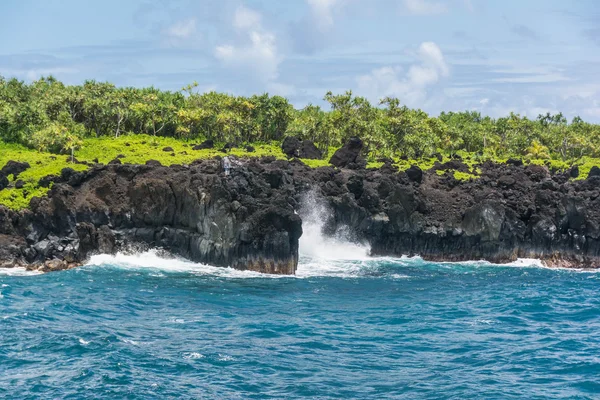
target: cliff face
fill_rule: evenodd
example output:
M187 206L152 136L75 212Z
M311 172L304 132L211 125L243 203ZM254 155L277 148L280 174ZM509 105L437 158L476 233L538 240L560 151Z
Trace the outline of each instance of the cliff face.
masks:
M553 266L576 267L600 267L600 178L594 177L582 181L570 182L567 174L550 174L547 168L538 166L520 166L488 163L481 166L481 178L470 182L457 181L449 174L441 176L434 173L425 173L420 181L405 174L390 173L379 171L355 171L330 180L337 185L321 184L328 193L334 213L332 229L344 224L354 227L358 236L370 242L374 255L420 255L425 259L442 261L487 260L500 263L513 261L517 258L538 258ZM339 194L334 193L338 188L342 189Z
M95 252L108 253L139 244L151 247L162 247L174 253L199 262L269 273L294 274L297 265L298 240L302 232L301 223L284 191L272 189L260 175L251 171L253 162L227 179L220 172L219 161L211 160L187 167L175 166L168 168L157 165L142 166L117 164L92 168L89 172L79 173L65 169L60 177L54 178L55 183L47 198L32 201L31 210L17 214L3 210L0 219L1 243L11 243L10 254L0 254L0 259L6 264L27 264L44 269L60 269L76 265Z
M426 259L451 261L484 259L494 262L508 262L520 257L542 258L550 265L573 267L600 267L600 176L574 182L565 174L551 174L545 167L497 164L482 164L480 179L467 182L456 181L451 174L439 175L414 169L401 173L388 164L377 170L364 170L359 162L349 163L357 169L310 168L297 161L276 161L264 159L244 161L228 178L224 176L217 160L198 161L190 166L120 165L97 166L82 174L66 169L60 176L51 178L55 183L47 198L32 200L30 210L19 213L0 208L0 266L24 265L45 270L63 269L78 265L94 252L110 253L136 245L159 247L195 261L269 273L294 274L298 260L298 240L302 233L301 219L294 210L300 210L302 194L315 191L331 209L326 222L327 230L332 233L342 226L348 226L356 237L370 243L374 255L420 255ZM446 168L467 168L456 162Z

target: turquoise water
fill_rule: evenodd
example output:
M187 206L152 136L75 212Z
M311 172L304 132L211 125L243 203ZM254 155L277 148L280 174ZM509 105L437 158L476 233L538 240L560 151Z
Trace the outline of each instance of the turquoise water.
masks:
M28 277L20 270L0 271L0 398L14 399L63 398L73 399L254 398L426 398L431 399L600 398L600 274L526 266L495 266L482 263L452 264L427 263L419 259L302 260L297 277L276 278L160 258L151 252L143 255L93 258L92 265L69 271Z

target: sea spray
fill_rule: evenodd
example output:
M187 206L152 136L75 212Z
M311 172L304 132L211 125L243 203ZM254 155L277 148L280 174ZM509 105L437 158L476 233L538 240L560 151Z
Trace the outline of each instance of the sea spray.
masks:
M302 200L302 205L299 212L303 222L303 235L301 236L299 246L300 256L323 260L364 260L368 258L370 251L370 247L366 244L353 241L347 227L343 226L338 228L333 236L327 236L323 233L327 219L331 217L331 211L327 206L324 199L319 196L316 192L312 191L305 194Z

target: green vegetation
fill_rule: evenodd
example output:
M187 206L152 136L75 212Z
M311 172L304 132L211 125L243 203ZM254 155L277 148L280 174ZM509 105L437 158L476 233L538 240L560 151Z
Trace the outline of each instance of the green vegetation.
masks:
M155 88L118 88L109 83L89 81L80 86L66 86L52 77L44 78L29 84L14 79L8 80L0 77L0 139L6 142L22 144L43 151L72 153L83 145L82 140L90 137L119 139L123 135L140 134L184 140L210 139L220 143L232 143L239 146L247 143L280 141L288 134L311 140L322 150L338 147L350 137L359 135L367 144L373 161L380 157L430 158L436 154L448 156L463 152L489 158L520 157L534 159L554 159L573 164L585 156L600 157L600 125L586 123L577 116L569 123L562 114L545 114L533 120L514 114L496 120L471 111L442 113L439 117L432 117L420 110L409 109L394 98L384 98L377 107L362 97L353 96L351 92L339 95L327 93L324 98L331 106L328 112L313 104L297 111L285 98L266 94L244 97L213 92L200 94L195 91L197 84L189 85L178 92L162 91Z
M118 88L109 83L87 81L81 86L68 86L49 76L28 84L14 79L6 80L0 76L0 167L9 160L27 161L33 166L19 177L26 184L22 189L8 188L0 192L0 203L16 209L25 208L32 197L44 195L48 189L37 187L37 181L44 176L57 173L66 166L82 170L85 166L69 163L69 158L106 163L120 155L123 162L142 163L152 158L165 165L189 163L197 158L211 158L222 153L217 150L229 143L235 146L230 152L237 156L270 156L285 158L279 146L287 135L313 141L324 153L323 160L303 160L311 167L325 166L335 150L351 137L359 135L367 145L369 169L382 166L382 157L391 158L402 171L414 164L426 170L441 158L443 163L459 155L474 174L452 172L457 180L466 180L477 176L476 165L485 160L504 161L511 157L523 158L527 162L546 165L554 169L565 169L575 164L580 165L581 176L585 176L600 156L600 125L587 123L576 117L569 123L562 114L544 115L531 119L514 114L498 119L483 116L476 112L449 112L433 118L421 110L409 109L394 98L385 98L376 106L350 92L338 95L328 92L324 98L331 106L328 112L313 104L297 111L285 98L266 94L244 97L212 92L196 93L197 84L189 85L178 92L162 91L155 88ZM217 142L215 149L192 150L192 145L207 139ZM257 150L248 154L244 146L250 144ZM173 151L162 151L169 146Z
M76 170L85 170L87 166L69 163L66 155L58 156L48 153L35 151L16 144L5 144L0 141L0 166L4 166L10 160L27 162L32 166L19 175L18 179L23 180L24 186L21 190L11 187L0 191L0 204L1 204L13 209L22 209L27 207L32 197L36 196L41 197L47 193L48 188L43 188L38 186L38 181L43 177L50 175L59 175L61 170L68 166ZM11 175L8 180L13 180Z

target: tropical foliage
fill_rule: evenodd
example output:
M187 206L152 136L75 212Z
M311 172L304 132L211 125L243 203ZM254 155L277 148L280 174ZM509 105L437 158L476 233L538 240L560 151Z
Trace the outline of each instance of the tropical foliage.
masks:
M7 143L15 143L50 152L73 154L86 138L118 138L122 135L140 134L189 140L211 139L217 142L238 145L249 143L279 141L289 134L313 141L324 151L341 145L348 137L359 136L367 143L372 157L425 158L438 154L449 157L459 152L468 152L482 157L503 158L514 156L536 159L555 159L573 163L585 156L598 157L600 150L600 126L588 123L577 117L570 122L561 114L548 114L532 119L516 114L494 119L473 111L443 113L436 118L423 111L402 106L401 99L385 98L375 106L363 97L354 96L351 91L341 94L327 93L323 99L330 104L329 111L311 104L297 111L285 98L266 94L244 97L212 92L199 94L195 83L175 93L154 88L120 88L108 83L89 81L79 86L68 86L50 77L30 83L0 77L0 139Z

